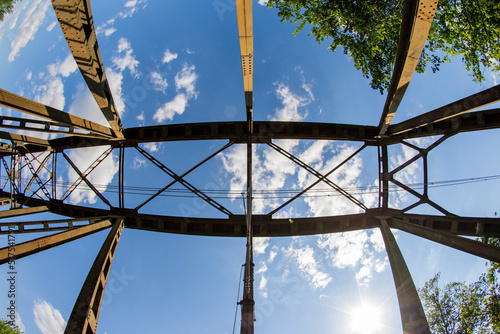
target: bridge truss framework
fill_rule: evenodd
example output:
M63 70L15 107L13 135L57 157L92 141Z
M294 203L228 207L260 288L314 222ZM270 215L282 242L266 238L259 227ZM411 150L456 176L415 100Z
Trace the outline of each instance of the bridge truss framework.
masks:
M492 261L500 262L500 249L463 236L500 237L500 225L496 219L475 217L459 217L449 212L428 196L428 153L448 139L466 132L500 128L500 109L472 111L500 100L500 84L397 124L390 124L414 72L436 10L437 2L432 0L405 0L400 40L393 75L379 126L366 126L345 124L253 121L253 29L251 0L236 0L247 121L163 125L124 129L112 97L100 54L89 0L52 0L53 7L64 35L80 71L109 125L104 126L0 89L0 105L44 120L0 116L0 138L6 141L0 145L1 163L8 179L0 191L1 205L10 205L10 210L0 211L0 219L42 212L52 212L69 218L65 220L0 222L0 234L12 233L6 227L15 226L14 233L61 232L16 245L15 259L19 259L106 229L110 231L91 268L72 311L65 333L96 333L101 302L115 252L123 229L128 228L159 232L208 236L243 237L247 239L243 298L241 302L241 333L253 333L255 308L253 293L253 238L323 234L377 228L382 232L395 282L404 333L430 333L423 309L408 269L390 228L395 228ZM279 207L264 215L252 214L252 147L255 143L267 145L317 177L317 181ZM186 180L187 175L232 145L247 145L247 167L246 214L235 214ZM377 208L368 208L354 196L327 177L368 147L375 147L378 153L379 203ZM359 207L363 213L339 216L294 218L293 225L286 219L272 218L274 214L322 181ZM174 180L135 208L125 207L124 173L124 155L129 150L136 150ZM360 148L328 173L322 174L274 143L276 139L337 140L362 143ZM223 140L228 143L183 174L179 176L139 145L143 143L177 141L198 141ZM141 208L177 182L226 216L226 218L191 218L138 213ZM119 151L119 186L118 205L101 193L88 179L89 174L113 151ZM85 170L79 170L67 154L67 150L106 145L104 153ZM101 209L67 204L66 199L83 182L109 209ZM394 176L416 161L422 161L424 186L422 195ZM419 152L416 156L394 169L390 170L388 148L399 143ZM56 167L61 164L68 164L79 177L62 196L58 194ZM401 210L389 208L389 196L394 185L418 198L415 203ZM62 134L60 138L49 140L18 134L17 129ZM441 212L440 216L407 213L412 209L425 204ZM416 147L409 139L438 136L438 140L426 148ZM0 250L0 264L10 261L7 247ZM41 172L51 175L46 181L40 178Z

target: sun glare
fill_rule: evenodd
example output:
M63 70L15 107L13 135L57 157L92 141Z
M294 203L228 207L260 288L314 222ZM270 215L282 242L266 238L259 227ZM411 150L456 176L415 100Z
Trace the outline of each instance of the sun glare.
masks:
M381 321L382 316L382 312L380 308L371 304L363 303L352 311L350 314L351 317L350 322L350 328L352 332L358 334L372 334L379 333L382 327Z

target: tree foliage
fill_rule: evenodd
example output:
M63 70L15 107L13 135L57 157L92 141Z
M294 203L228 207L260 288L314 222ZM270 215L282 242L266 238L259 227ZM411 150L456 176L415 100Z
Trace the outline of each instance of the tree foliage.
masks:
M12 12L14 5L17 1L18 0L0 0L0 21L3 21L5 15Z
M311 28L310 33L314 36L319 44L326 42L330 43L329 47L333 52L339 47L353 59L355 67L366 77L371 79L371 87L382 92L389 86L396 55L402 16L403 0L378 0L364 1L342 0L270 0L267 6L277 8L282 22L298 23L294 36L308 24ZM423 74L428 66L433 72L437 71L442 63L449 62L451 56L455 57L460 56L476 82L484 80L483 71L486 67L500 70L499 62L500 56L500 0L440 0L427 41L416 70Z
M5 320L0 320L0 334L23 334L17 326L12 326Z
M430 328L433 333L441 333L450 334L457 333L473 334L500 333L500 264L491 262L487 272L481 275L478 281L468 284L457 282L451 282L441 288L439 286L439 273L425 283L424 287L419 290L419 294L423 304L429 324ZM500 247L500 239L493 238L487 242Z

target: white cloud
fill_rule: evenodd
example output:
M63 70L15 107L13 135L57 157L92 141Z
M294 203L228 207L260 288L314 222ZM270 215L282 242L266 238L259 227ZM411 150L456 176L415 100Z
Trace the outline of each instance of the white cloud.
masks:
M164 105L157 109L156 113L154 114L153 119L159 123L163 123L166 120L172 120L176 114L183 114L188 104L188 100L185 94L177 94L173 100L166 103Z
M169 63L173 60L177 59L178 55L177 53L173 53L168 49L165 50L163 58L163 63Z
M253 248L255 255L264 254L266 249L269 245L269 240L271 239L267 237L259 238L254 238L253 241Z
M14 322L16 326L20 329L22 333L24 333L26 332L25 325L24 325L20 316L18 312L16 310L15 312L15 317L16 315L15 322Z
M34 304L33 313L34 311L35 322L40 331L44 334L62 334L66 326L66 322L63 318L59 310L55 309L51 304L44 301L37 300Z
M64 86L60 77L56 77L51 79L48 83L35 87L38 93L35 97L35 100L43 104L48 105L60 110L64 109L65 103L64 90Z
M145 120L144 111L141 111L141 114L136 116L137 121L139 126L144 126L145 124Z
M313 97L312 92L306 90L309 96L301 96L292 92L290 89L290 87L282 83L277 83L274 84L277 86L276 93L278 98L282 103L284 108L276 109L275 115L270 119L273 121L303 121L307 116L307 110L301 109L306 106L312 101L311 96Z
M48 31L52 31L55 26L57 25L57 21L56 21L52 22L52 23L48 25L46 30Z
M314 256L314 250L308 245L298 248L294 248L294 243L291 243L287 249L283 248L282 250L285 255L291 257L295 260L297 265L300 270L306 277L310 282L314 289L321 289L326 287L332 280L327 273L323 272L319 269L319 265Z
M132 164L132 169L138 169L144 166L145 166L146 162L145 159L140 159L139 157L135 156L133 161Z
M269 0L259 0L258 3L259 4L263 6L267 6Z
M19 54L22 48L23 48L27 45L29 41L34 39L34 36L38 30L45 17L47 9L49 8L50 3L49 1L35 0L31 6L28 10L19 28L16 36L11 43L11 51L8 57L9 62L12 62Z
M104 35L107 37L111 35L115 32L116 32L117 29L113 27L112 28L108 28L104 30Z
M490 73L493 81L494 85L498 85L498 75L496 73L498 72L493 72L493 71Z
M151 72L150 77L150 81L153 85L154 86L154 90L164 92L162 93L166 93L166 90L168 86L167 80L164 78L163 78L161 74L157 72Z
M324 235L320 236L318 240L318 246L325 251L329 260L334 268L342 268L351 267L356 269L355 277L358 283L362 285L368 285L372 276L373 272L382 272L388 265L388 261L385 252L385 246L379 229L373 229L370 236L366 230Z
M56 63L48 65L47 68L50 74L50 75L54 76L61 75L64 77L68 77L68 76L76 71L78 67L71 53L65 59L63 62L57 61Z
M112 63L113 61L114 66L118 68L121 73L127 68L134 77L138 77L140 75L137 71L137 67L139 64L133 53L133 50L129 41L125 38L120 38L117 51L119 55L112 58Z
M116 28L113 26L117 19L125 19L131 17L140 9L139 5L143 4L142 8L145 8L147 5L147 0L130 0L125 3L123 9L116 14L115 16L96 28L96 33L99 34L104 33L106 37L110 36L112 34L116 31Z
M186 89L185 90L189 99L197 96L197 92L195 92L195 88L196 80L198 76L195 72L195 65L188 66L187 64L184 64L182 70L176 74L175 79L175 83L177 91L182 89Z
M272 250L271 252L270 250L268 261L267 261L269 264L273 262L276 257L277 253L276 251Z
M108 81L115 105L120 116L122 116L125 111L125 103L122 92L123 78L123 74L119 71L115 71L112 69L107 69L107 75Z
M198 76L195 72L195 66L193 65L184 64L182 70L177 73L175 77L175 81L176 89L178 93L171 101L167 102L157 109L153 117L153 119L159 123L162 123L167 120L172 120L176 115L180 115L184 113L188 104L189 100L198 98L197 97L198 92L195 91L196 81ZM164 79L158 74L156 78L160 85L167 86L166 80L162 83Z
M29 71L26 75L26 79L27 81L31 81L32 77L32 71Z
M157 143L150 142L152 143L146 143L144 144L144 148L151 153L153 153L159 151L159 150L160 145Z
M113 179L114 175L118 172L118 159L116 155L112 153L87 176L87 178L97 189L102 195ZM68 155L71 160L78 168L82 172L88 168L108 147L102 146L98 147L93 147L74 149L70 150ZM97 202L97 196L82 182L78 188L73 191L68 200L73 204L77 204L84 203L93 204ZM72 184L78 177L77 173L69 166L67 177Z

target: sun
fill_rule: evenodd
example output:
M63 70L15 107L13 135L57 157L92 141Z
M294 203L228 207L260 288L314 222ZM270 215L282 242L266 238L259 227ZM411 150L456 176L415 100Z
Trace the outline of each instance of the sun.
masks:
M382 328L382 311L380 307L373 305L369 303L363 303L349 313L350 317L350 329L352 333L358 334L371 334L380 333Z

